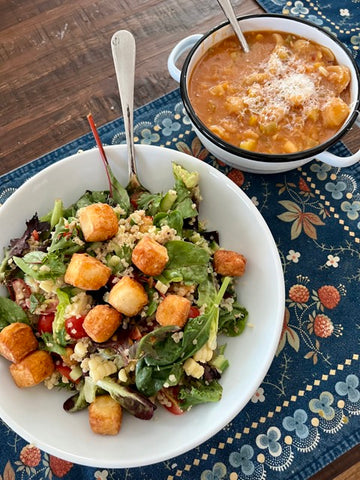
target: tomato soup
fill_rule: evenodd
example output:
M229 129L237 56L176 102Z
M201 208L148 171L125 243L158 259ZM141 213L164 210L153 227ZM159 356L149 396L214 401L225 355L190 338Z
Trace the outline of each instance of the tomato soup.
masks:
M235 35L227 38L209 49L194 67L189 81L188 90L190 101L198 117L213 133L227 142L243 149L266 154L285 154L298 152L317 146L333 136L341 127L349 114L350 91L349 93L350 73L348 68L337 63L333 54L328 48L293 34L269 31L244 33L250 48L250 53L244 53Z

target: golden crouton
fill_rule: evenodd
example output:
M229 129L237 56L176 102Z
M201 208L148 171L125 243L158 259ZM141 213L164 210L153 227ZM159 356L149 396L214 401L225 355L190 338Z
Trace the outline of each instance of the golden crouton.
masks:
M147 275L152 276L160 275L169 259L167 249L149 236L144 236L136 245L132 253L132 261L141 271Z
M122 316L117 310L107 305L97 305L89 311L84 320L83 327L90 338L96 342L104 342L110 338L118 328L120 325Z
M84 290L97 290L106 284L111 274L111 269L95 258L87 254L82 254L74 253L65 273L65 282L69 284Z
M191 303L187 298L178 295L170 294L169 293L159 305L156 312L156 319L159 324L163 326L176 325L180 327L184 326L188 319Z
M30 326L24 323L16 322L5 327L0 333L0 354L10 361L15 363L19 362L29 354L38 348L38 342Z
M119 403L114 400L111 396L106 394L98 396L95 399L90 405L88 409L90 426L94 433L105 435L115 435L119 433L122 420L122 409Z
M47 378L51 376L54 371L54 363L52 357L48 352L41 350L37 350L31 353L20 362L16 364L12 364L10 367L10 372L17 386L21 388L34 386L40 383Z
M127 276L124 276L114 285L109 294L108 301L117 311L127 316L133 316L137 315L148 302L148 297L145 290L141 284L135 280Z
M94 203L79 210L79 218L80 224L85 240L89 242L105 241L113 237L118 232L118 219L113 209L108 204L98 203Z
M245 273L246 263L246 259L243 255L233 251L220 249L215 252L214 257L214 268L217 273L223 276L241 276Z

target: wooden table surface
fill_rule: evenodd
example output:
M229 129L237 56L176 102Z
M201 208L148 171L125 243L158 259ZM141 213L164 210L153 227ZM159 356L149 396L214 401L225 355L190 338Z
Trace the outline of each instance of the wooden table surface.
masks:
M135 35L137 50L134 107L138 107L177 88L177 84L167 72L167 56L179 40L192 33L203 33L225 19L222 11L215 0L112 0L0 0L0 175L43 155L88 132L89 128L86 116L91 112L98 126L113 120L122 115L111 53L110 40L113 33L121 28L129 30ZM356 447L314 476L311 480L351 480L360 479L360 447ZM237 15L258 13L263 10L252 0L232 0ZM355 142L353 132L348 135L351 150Z

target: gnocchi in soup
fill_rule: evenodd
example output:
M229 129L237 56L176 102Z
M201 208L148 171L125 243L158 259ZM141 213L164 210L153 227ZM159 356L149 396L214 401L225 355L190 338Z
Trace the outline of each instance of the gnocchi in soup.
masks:
M319 145L334 135L342 126L350 111L349 105L350 99L349 87L350 81L350 72L348 68L337 63L333 54L328 48L292 34L280 32L265 31L244 33L250 48L250 53L243 52L235 36L231 36L210 48L196 64L189 80L188 90L191 103L198 117L213 133L227 142L243 149L261 153L274 154L285 154L299 152Z

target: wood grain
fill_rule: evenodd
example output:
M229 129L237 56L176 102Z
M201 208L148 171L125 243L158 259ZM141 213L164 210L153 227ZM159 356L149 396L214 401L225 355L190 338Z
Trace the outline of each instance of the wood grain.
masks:
M203 33L224 20L224 16L216 0L122 0L29 0L0 0L0 175L28 162L88 132L87 114L91 112L97 124L102 125L122 115L111 54L110 40L115 30L128 29L134 34L137 45L135 92L134 104L138 107L178 87L167 72L167 57L177 42L186 36L195 33ZM352 480L360 478L359 447L356 447L314 476L311 480ZM232 0L237 15L261 12L261 8L252 0ZM355 128L349 135L349 146L353 149L360 147Z

